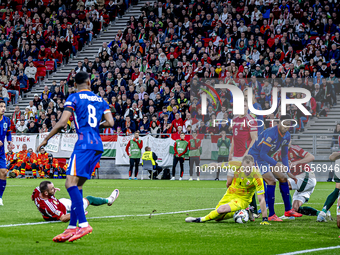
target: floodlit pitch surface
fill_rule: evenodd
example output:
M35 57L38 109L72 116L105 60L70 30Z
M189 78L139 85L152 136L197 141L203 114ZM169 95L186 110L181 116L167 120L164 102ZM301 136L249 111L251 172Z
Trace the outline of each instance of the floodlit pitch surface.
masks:
M260 219L244 224L236 224L231 220L218 223L210 222L201 224L185 223L185 218L189 216L204 216L215 206L226 190L224 181L173 181L157 180L153 181L145 180L91 180L86 183L84 189L84 196L88 195L106 197L117 187L120 191L120 196L111 208L106 205L95 207L91 205L88 209L88 220L93 229L93 233L73 243L53 243L52 238L63 231L67 227L66 223L56 223L38 224L44 220L31 199L32 190L39 184L41 180L8 179L7 186L3 199L5 205L0 208L0 254L144 254L279 254L327 247L327 250L312 251L312 254L340 254L340 244L340 231L337 227L335 221L324 223L316 223L316 217L304 216L299 219L275 222L270 226L260 226ZM335 187L335 183L318 183L307 205L321 210L327 196ZM56 193L56 198L69 197L64 185L65 180L51 180L62 190ZM279 216L283 215L284 210L280 193L277 185L276 196L276 211ZM336 218L336 204L331 208L332 216Z

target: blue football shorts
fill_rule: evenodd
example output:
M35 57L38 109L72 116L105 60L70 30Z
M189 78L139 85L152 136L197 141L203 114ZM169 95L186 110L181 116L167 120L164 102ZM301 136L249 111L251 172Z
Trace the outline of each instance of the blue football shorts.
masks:
M270 166L271 165L266 162L262 160L257 160L259 159L254 158L255 162L255 165L259 170L261 174L262 175L268 172L271 172Z
M99 161L103 152L102 151L90 150L74 150L71 156L67 171L66 170L66 175L76 176L80 177L84 177L88 179L91 179L91 175L96 165Z

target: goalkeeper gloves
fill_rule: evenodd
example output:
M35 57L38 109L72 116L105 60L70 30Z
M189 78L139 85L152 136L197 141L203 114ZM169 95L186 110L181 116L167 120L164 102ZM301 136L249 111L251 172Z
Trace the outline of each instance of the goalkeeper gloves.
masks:
M261 223L259 224L262 225L272 225L268 222L268 218L267 217L263 217L263 219Z

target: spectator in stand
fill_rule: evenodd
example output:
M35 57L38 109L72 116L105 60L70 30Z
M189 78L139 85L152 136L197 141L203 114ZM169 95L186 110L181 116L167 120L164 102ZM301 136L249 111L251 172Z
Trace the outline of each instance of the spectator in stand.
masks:
M76 74L81 71L82 71L86 72L87 70L85 66L82 65L84 64L80 61L79 60L77 66L74 70Z
M14 104L17 104L18 102L20 86L20 83L18 81L16 76L12 76L12 77L10 81L7 86L7 88L5 84L5 87L9 93L14 94L15 96ZM21 99L21 96L20 97Z
M178 129L178 127L182 127L183 129L183 120L180 116L179 112L178 111L175 115L175 119L172 122L172 131L173 133L177 133Z
M85 29L89 37L89 43L91 43L93 34L93 28L94 28L93 24L90 19L88 19L85 24Z
M51 93L49 89L48 90L48 86L44 86L44 89L41 96L41 99L43 99L43 96L46 95L47 95L47 98L50 98L51 97ZM54 85L54 82L53 83Z
M34 94L34 97L33 102L34 106L38 108L38 105L40 105L41 99L40 99L38 94Z
M52 119L51 121L51 125L48 130L49 133L52 129L53 129L57 122L56 119Z
M337 122L337 124L335 128L334 129L334 134L332 140L331 148L335 147L339 147L339 143L340 127L340 122Z
M0 86L0 99L4 101L6 104L7 105L9 100L9 96L8 92L6 88L5 89L1 83Z
M135 122L131 121L131 119L129 115L125 117L125 121L122 124L122 129L123 133L130 134L134 133L137 129L136 128Z
M49 98L48 97L46 93L45 95L44 93L43 98L40 103L40 104L45 111L46 111L50 102L53 102L53 100Z
M37 72L37 68L34 66L33 62L29 62L29 65L25 68L25 72L24 72L28 79L29 84L29 88L32 89L32 88L35 83L35 76Z
M24 70L19 71L19 73L18 78L17 78L20 85L20 88L23 89L27 88L28 83L28 79L27 75L22 71Z
M51 97L55 102L59 99L63 100L64 99L64 95L63 92L60 91L60 86L56 86L54 92L55 93L52 93Z
M20 107L18 105L16 106L15 107L14 112L13 112L11 120L11 130L14 131L15 131L15 127L18 123L20 121L21 115Z
M32 119L29 124L29 126L27 132L27 133L31 133L36 134L34 133L39 133L39 132L38 128L36 124Z
M132 108L127 109L124 115L124 119L125 118L128 116L129 116L131 120L135 121L135 123L139 123L139 122L142 118L142 113L137 107L137 103L133 103L132 106Z
M62 36L61 35L60 40L58 43L58 48L59 52L63 55L63 59L65 59L67 65L69 60L69 59L72 48L72 46L70 42L66 41L64 36Z
M20 120L19 125L16 126L16 133L27 133L28 129L26 123L25 125L25 120Z
M30 101L29 104L29 106L25 107L29 109L29 113L30 111L35 118L37 110L36 106L35 106L33 101Z

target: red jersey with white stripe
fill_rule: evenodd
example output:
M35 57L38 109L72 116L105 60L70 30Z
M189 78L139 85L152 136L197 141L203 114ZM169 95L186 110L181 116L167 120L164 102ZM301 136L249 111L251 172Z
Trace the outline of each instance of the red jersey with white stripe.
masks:
M43 217L46 221L55 221L59 220L61 216L66 214L67 213L66 208L63 204L59 202L60 201L53 196L52 196L48 199L44 199L40 197L40 190L38 186L33 192L32 197L32 199L35 203L38 209L41 213Z
M304 150L300 147L297 145L291 145L291 146L288 151L288 160L291 162L295 162L300 160L304 158L308 153L308 152ZM294 175L298 175L304 172L308 172L311 171L311 170L308 164L304 163L305 164L300 164L296 165L295 169L290 169L290 172ZM276 152L273 157L276 161L282 161L281 154L281 150L280 150Z
M233 157L243 157L247 149L248 149L252 139L250 133L253 132L257 132L257 121L249 114L248 114L241 118L237 116L232 120L233 122L233 133L234 153Z

